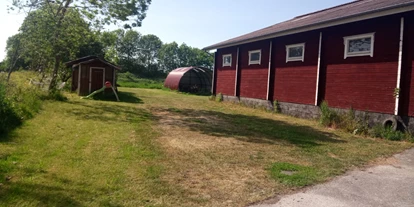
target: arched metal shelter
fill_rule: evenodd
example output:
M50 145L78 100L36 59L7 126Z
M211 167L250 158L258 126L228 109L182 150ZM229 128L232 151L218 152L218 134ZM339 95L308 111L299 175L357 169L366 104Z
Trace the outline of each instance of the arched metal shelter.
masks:
M212 85L212 71L206 68L198 67L185 67L183 68L178 68L170 72L168 76L165 81L164 86L173 90L177 90L182 92L199 93L210 92Z

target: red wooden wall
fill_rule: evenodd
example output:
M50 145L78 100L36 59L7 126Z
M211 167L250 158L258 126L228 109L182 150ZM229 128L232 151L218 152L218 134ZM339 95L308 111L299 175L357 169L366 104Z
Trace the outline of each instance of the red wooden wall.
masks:
M365 111L378 112L393 114L395 107L395 99L393 95L396 87L397 80L400 26L400 16L392 16L390 17L381 18L332 27L324 30L323 56L326 79L325 92L325 99L331 107L342 108L352 108ZM349 57L344 60L344 41L343 37L368 33L375 32L374 57L367 56L361 57Z
M400 106L399 110L401 115L410 116L414 116L414 72L413 74L414 63L414 12L404 14L405 19L404 38L403 61L402 74L402 85L400 93L401 93L400 100Z
M320 30L280 37L272 39L273 45L272 55L270 99L285 102L304 104L315 104L319 35L323 31L321 71L319 89L319 100L326 100L331 107L347 109L351 107L357 110L393 114L395 107L394 91L397 86L398 58L399 48L400 24L401 17L405 15L405 30L400 109L400 115L414 116L414 75L413 71L414 63L414 26L414 11L408 13L384 17L332 27ZM240 46L239 75L239 83L238 96L243 97L261 99L266 99L267 94L268 70L270 39ZM216 60L217 70L216 93L235 96L237 46L218 50ZM344 60L344 37L375 32L374 57L367 56L361 57L349 57ZM286 45L306 42L304 62L286 62ZM262 59L260 65L248 65L248 51L262 49ZM231 67L222 67L222 55L231 53L233 62Z
M319 32L309 32L277 38L274 41L273 59L274 81L273 100L277 100L282 102L286 102L306 104L315 104L315 99L317 75L317 69L319 45ZM304 61L286 62L286 45L298 44L301 43L305 43L305 54Z
M267 96L268 74L269 57L270 45L270 41L265 41L257 42L250 44L242 45L240 48L240 96L250 98L262 99L266 100ZM253 50L261 50L261 64L249 65L249 51Z
M236 46L231 48L219 49L217 52L216 64L217 70L217 74L216 75L217 79L215 85L216 83L216 94L221 93L224 95L233 96L235 96L235 92L236 70L237 50ZM231 67L229 66L223 66L223 55L225 55L226 54L232 54L232 63Z

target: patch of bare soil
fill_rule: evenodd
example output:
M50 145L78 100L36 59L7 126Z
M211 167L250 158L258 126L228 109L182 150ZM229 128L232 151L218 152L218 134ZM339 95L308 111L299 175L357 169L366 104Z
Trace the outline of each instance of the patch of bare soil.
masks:
M244 206L250 203L267 198L275 194L275 188L280 193L281 185L270 179L266 169L269 163L285 153L285 157L288 157L286 146L268 145L257 143L243 141L234 137L223 137L206 134L199 131L191 130L190 125L199 124L213 126L219 125L222 127L229 124L217 117L200 114L185 115L168 111L152 111L158 121L157 130L161 132L162 136L158 140L168 156L165 165L168 168L164 178L168 182L183 189L183 197L187 197L188 203L184 204L190 206L194 205L201 206Z

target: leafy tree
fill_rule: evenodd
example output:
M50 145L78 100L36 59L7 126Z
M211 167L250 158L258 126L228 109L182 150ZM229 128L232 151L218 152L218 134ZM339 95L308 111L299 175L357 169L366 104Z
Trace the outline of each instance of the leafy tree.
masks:
M139 55L140 63L148 67L151 65L153 65L157 64L158 60L158 55L163 43L162 42L156 35L149 34L151 35L146 35L142 36L139 42Z
M7 54L6 59L4 63L4 67L7 68L8 72L7 81L9 81L12 72L15 68L19 61L20 65L22 65L23 64L20 57L22 56L23 52L23 48L24 48L21 43L21 36L22 35L18 34L8 38L6 48Z
M13 0L11 9L15 9L22 10L26 9L33 10L42 10L43 19L37 19L37 22L45 20L51 28L47 30L51 46L50 50L53 55L54 63L52 74L52 78L49 90L52 91L56 88L57 76L61 68L62 59L65 55L62 50L67 42L64 31L66 23L71 22L69 17L71 12L78 12L82 15L83 19L100 28L104 24L118 24L122 22L126 23L123 27L128 28L140 26L142 21L145 17L148 7L151 2L151 0L75 0ZM34 21L32 25L37 25Z
M24 67L41 72L50 72L49 69L52 68L55 62L53 58L55 54L54 45L53 41L54 37L53 31L55 27L53 19L47 18L48 8L41 8L28 14L20 28L20 33L12 37L8 43L7 50L7 60L11 60L16 56L14 52L20 49L18 54L19 62L18 67ZM88 23L82 19L80 13L75 10L71 9L67 14L65 23L63 22L62 34L60 36L59 46L61 47L59 53L62 57L60 61L65 62L80 56L84 56L89 54L94 55L103 56L103 47L95 34L90 30ZM71 70L65 67L59 62L57 75L62 81L66 81L70 78ZM24 47L17 47L20 45L24 45ZM12 38L18 38L16 40Z
M193 48L188 46L184 43L178 47L178 43L172 42L174 43L164 44L160 50L159 55L159 60L160 66L163 71L168 72L176 68L182 67L193 66L199 66L207 68L212 69L213 63L213 58L212 54L209 54L197 48Z
M168 72L174 69L179 67L181 65L180 60L178 55L179 47L177 43L175 42L171 42L173 43L164 44L161 48L159 52L159 59L162 71Z

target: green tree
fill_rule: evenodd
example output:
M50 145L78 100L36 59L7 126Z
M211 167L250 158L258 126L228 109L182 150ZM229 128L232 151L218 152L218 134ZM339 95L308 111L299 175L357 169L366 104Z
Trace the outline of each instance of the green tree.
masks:
M168 72L179 67L198 66L207 68L212 69L213 65L213 55L199 49L195 48L189 46L184 43L179 46L176 42L172 42L174 43L164 44L161 48L159 54L159 60L160 66L163 71Z
M180 67L180 60L178 55L179 47L177 43L175 42L171 42L173 43L164 44L161 48L159 52L159 60L160 66L163 71L168 72L177 68Z
M78 12L82 15L83 19L88 21L97 27L102 27L103 24L118 24L122 22L125 23L124 27L128 28L140 26L145 15L151 0L76 0L13 0L11 9L25 10L23 9L36 10L41 9L44 11L42 14L46 22L48 22L50 27L48 33L52 38L48 40L51 44L51 51L53 55L54 63L52 74L52 78L49 90L52 91L56 88L57 78L62 62L62 58L65 54L61 52L67 40L64 37L65 24L69 23L69 12Z
M20 28L20 33L17 35L19 44L15 41L8 42L7 53L7 60L11 60L14 56L14 52L19 45L24 45L24 47L20 47L19 57L21 61L31 69L45 73L50 72L50 68L52 68L55 62L54 58L55 54L54 45L53 41L49 41L54 39L54 31L55 27L53 19L47 18L48 17L47 13L49 8L41 8L28 14ZM89 55L94 55L103 56L103 47L95 34L91 30L87 22L83 20L79 12L72 9L67 12L66 20L62 24L62 33L60 36L59 47L61 47L59 53L61 56L60 61L64 62L82 56ZM66 81L70 78L71 70L65 67L59 62L59 66L56 77L63 81Z
M155 35L149 34L151 35L146 35L142 36L139 42L138 55L139 53L139 62L140 64L145 66L147 69L146 73L148 73L148 74L157 72L158 68L158 58L159 52L163 44L161 40Z

